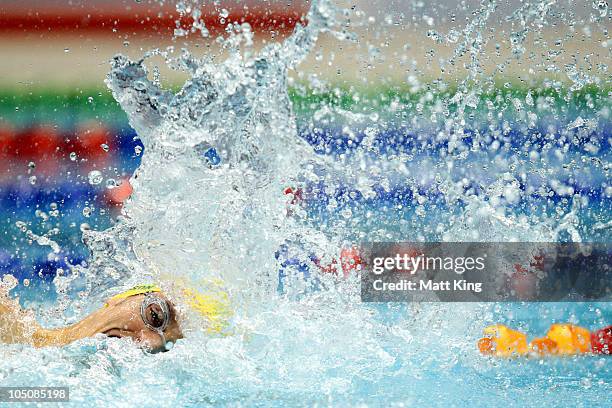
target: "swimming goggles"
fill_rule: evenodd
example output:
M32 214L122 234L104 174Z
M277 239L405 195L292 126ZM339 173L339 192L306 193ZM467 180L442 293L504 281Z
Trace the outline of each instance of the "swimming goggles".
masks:
M146 327L158 333L162 339L164 351L168 349L165 337L163 332L169 324L170 320L170 312L168 304L166 300L151 292L146 292L140 308L141 317Z

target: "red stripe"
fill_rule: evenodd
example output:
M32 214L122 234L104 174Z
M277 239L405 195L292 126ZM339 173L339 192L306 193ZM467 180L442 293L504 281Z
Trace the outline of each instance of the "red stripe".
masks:
M100 13L95 15L67 14L20 13L20 14L6 12L0 12L0 34L8 33L37 31L52 32L62 31L113 32L113 28L120 33L155 32L165 36L172 34L178 15L165 12L161 15L151 12L144 14L112 14ZM304 14L301 10L273 10L269 11L252 11L240 14L236 12L230 13L226 21L222 22L218 15L206 15L201 18L212 35L222 32L225 28L228 22L248 22L255 32L268 32L272 31L287 32L293 29L298 21L303 18ZM181 19L183 29L190 27L193 20L189 18Z

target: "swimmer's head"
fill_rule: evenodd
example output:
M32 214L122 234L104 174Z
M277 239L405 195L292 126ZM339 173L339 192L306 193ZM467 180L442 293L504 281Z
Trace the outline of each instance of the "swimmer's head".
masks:
M153 352L166 351L179 339L183 337L177 318L177 312L174 305L157 287L149 286L141 286L116 296L110 299L102 310L101 317L103 325L101 332L110 337L127 337L131 338L145 349Z
M228 334L229 322L233 314L228 295L220 280L201 281L198 285L184 285L173 295L184 307L180 326L177 309L174 304L162 293L160 288L154 285L140 285L111 298L100 312L103 325L99 331L111 337L130 337L144 348L154 352L168 350L178 339L183 338L183 331L180 327L186 323L185 318L190 315L194 317L193 321L207 334L218 335Z

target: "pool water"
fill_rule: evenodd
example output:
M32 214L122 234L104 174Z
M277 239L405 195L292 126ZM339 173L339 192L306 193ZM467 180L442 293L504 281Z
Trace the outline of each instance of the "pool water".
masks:
M583 356L568 358L498 360L480 356L474 346L480 327L489 319L480 319L482 312L479 307L448 305L421 305L422 310L414 310L410 307L383 306L371 308L376 317L366 325L355 325L355 311L349 309L333 311L345 317L323 316L321 309L310 300L295 303L275 302L274 307L292 310L282 316L258 317L258 324L242 336L214 339L192 339L178 342L172 352L155 355L148 355L118 339L87 339L60 349L54 348L34 350L21 346L3 346L3 385L41 384L70 386L71 405L78 406L88 403L128 406L139 404L146 406L281 406L344 405L404 406L408 405L449 406L504 404L511 406L607 406L611 378L608 357ZM507 316L516 311L534 313L528 306L498 306L499 311L491 314L491 321L508 320ZM563 304L551 304L545 308L559 316L567 316ZM579 317L596 315L591 308L582 305L575 308ZM198 342L198 352L194 351L194 342ZM458 314L466 318L453 319Z

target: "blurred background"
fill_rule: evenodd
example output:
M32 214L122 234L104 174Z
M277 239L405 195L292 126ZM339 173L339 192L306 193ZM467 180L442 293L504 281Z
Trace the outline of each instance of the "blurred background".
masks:
M188 48L195 54L223 58L217 39L229 22L248 22L254 30L256 48L287 36L302 19L310 4L306 1L221 1L215 6L203 6L201 17L207 33L191 32L193 3L138 0L2 0L0 8L0 270L28 280L33 277L52 278L58 270L83 261L88 257L80 240L82 228L102 229L111 226L130 190L128 181L144 152L127 119L103 84L111 56L120 52L137 59L150 49ZM401 92L417 94L440 78L452 86L468 76L465 62L470 55L459 57L456 66L443 68L443 61L452 55L466 27L474 20L474 11L482 7L480 1L359 1L345 4L353 12L350 28L356 35L355 42L341 42L329 35L323 36L316 49L294 75L292 85L331 83L346 89L364 89L376 95ZM520 30L516 22L497 17L511 15L523 1L500 1L495 15L490 18L483 32L488 36L479 60L484 76L493 74L502 87L522 90L543 82L570 85L576 80L568 66L578 67L589 75L606 77L610 53L606 16L598 2L559 1L544 21L528 20L528 25L537 29L527 31L521 58L509 63L517 43L509 34ZM160 57L152 57L148 64L158 65L161 84L176 89L187 77L182 71L169 69ZM301 135L324 151L346 142L346 137L329 133L311 135L307 126L301 126ZM579 109L597 109L609 99L595 99L595 108L585 105L597 82L586 81L582 108L573 109L563 121L572 121L585 114ZM291 92L300 124L311 112L303 93ZM49 239L59 244L61 250L49 251ZM608 184L600 184L595 187L601 195ZM609 134L609 120L602 132Z

